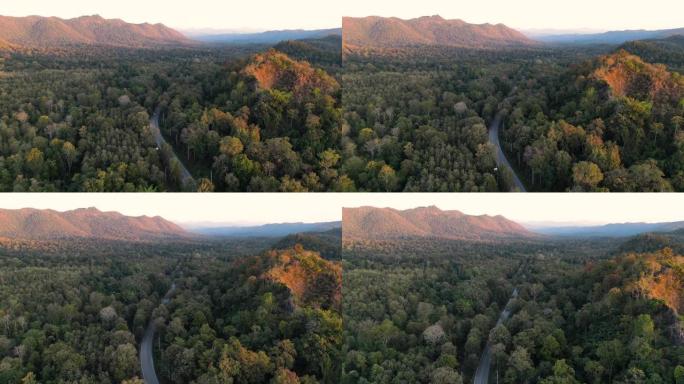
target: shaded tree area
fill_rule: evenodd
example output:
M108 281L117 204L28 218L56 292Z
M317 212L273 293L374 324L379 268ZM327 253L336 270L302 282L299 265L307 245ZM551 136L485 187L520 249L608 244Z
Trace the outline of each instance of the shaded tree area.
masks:
M116 60L108 61L110 53L101 53L102 66L92 66L76 57L70 60L52 56L35 56L18 54L5 60L0 77L0 191L139 191L162 190L167 188L164 165L149 131L148 112L136 93L146 89L149 85L139 69L133 69L132 65Z
M342 253L340 245L342 237L342 229L338 228L323 232L317 233L301 233L289 235L283 238L273 245L274 248L281 249L291 248L300 243L305 249L313 249L320 253L322 258L335 261L341 261Z
M304 60L321 67L330 74L336 75L342 70L342 37L339 35L330 35L322 38L316 38L296 40L289 40L281 42L275 45L274 49L284 53L293 58L299 60Z
M176 261L162 256L156 249L125 243L75 241L73 245L60 242L3 242L0 252L0 371L0 383L69 383L120 383L124 380L137 378L140 374L136 339L141 335L152 310L170 283L166 274L172 269Z
M659 63L667 65L672 70L680 73L684 73L684 36L679 35L675 35L662 39L644 40L627 42L619 47L625 50L640 57L645 61L651 63Z

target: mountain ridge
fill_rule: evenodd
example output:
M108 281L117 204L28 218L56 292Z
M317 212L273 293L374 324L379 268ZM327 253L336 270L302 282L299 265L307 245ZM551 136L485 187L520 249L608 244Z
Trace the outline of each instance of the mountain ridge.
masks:
M459 19L445 19L438 15L434 15L405 20L395 17L388 17L372 16L361 18L343 17L343 46L348 50L364 48L404 48L422 46L444 46L470 48L497 48L509 46L533 46L538 44L518 31L501 24L472 24Z
M537 35L531 34L529 36L541 42L555 44L577 44L581 45L592 44L620 44L635 40L656 39L680 35L684 35L684 28L670 28L672 29L652 30L641 29L633 30L618 30L596 33L585 33L551 34L547 35L541 34Z
M22 17L0 16L0 47L3 42L15 47L28 48L47 48L98 45L122 47L144 47L190 45L195 43L179 32L160 23L155 24L145 23L138 24L128 23L120 19L106 19L98 15L83 16L67 19L56 17L30 16Z
M144 240L163 239L193 236L179 226L159 216L126 216L118 212L102 212L95 208L82 208L63 212L47 209L21 208L23 209L0 209L0 237L27 240L50 240L72 238L88 238L114 240Z
M481 215L477 216L465 214L459 211L451 210L444 211L434 206L402 210L364 206L356 208L343 208L343 239L348 240L376 240L414 238L439 238L461 240L486 240L510 238L532 238L538 236L517 223L500 216Z

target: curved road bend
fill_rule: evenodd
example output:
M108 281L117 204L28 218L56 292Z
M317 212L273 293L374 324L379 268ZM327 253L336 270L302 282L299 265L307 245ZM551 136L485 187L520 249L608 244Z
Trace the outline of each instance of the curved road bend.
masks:
M140 361L143 380L146 384L159 384L154 365L153 354L153 344L155 332L154 319L151 318L143 337L140 348ZM161 304L167 304L170 300L170 298L176 290L176 285L174 282L171 287L162 300Z
M480 360L478 367L474 376L473 383L476 384L489 384L489 375L491 367L491 351L489 343L487 343ZM516 287L513 291L512 295L501 314L496 324L498 326L508 319L511 314L511 310L510 307L513 301L518 295L518 290Z
M496 148L497 154L496 159L498 167L502 168L506 167L511 170L512 175L515 188L520 192L527 192L523 184L520 179L511 166L504 153L501 147L499 139L499 129L502 123L502 119L501 114L497 114L490 126L489 131L489 140Z
M166 142L160 130L159 123L160 112L158 107L150 119L150 126L157 146L160 150ZM194 179L188 170L178 156L172 150L172 155L178 162L180 166L181 172L181 179L183 186L190 185L195 183Z

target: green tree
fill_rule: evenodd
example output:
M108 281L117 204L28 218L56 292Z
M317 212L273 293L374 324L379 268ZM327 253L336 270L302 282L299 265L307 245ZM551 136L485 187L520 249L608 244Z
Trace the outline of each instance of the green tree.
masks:
M431 379L431 384L462 384L463 382L462 378L459 373L455 370L451 368L447 367L441 367L436 369L432 372Z
M582 161L574 165L572 170L573 176L573 181L576 186L579 186L588 191L594 190L597 186L604 178L604 176L599 167L594 163L586 161Z
M684 384L684 366L678 365L677 365L674 370L674 376L675 384Z
M111 372L116 381L121 381L133 377L138 371L138 367L139 365L137 349L134 345L128 343L117 346L113 352L111 358L112 359L110 367Z
M567 364L565 359L561 359L556 361L553 368L553 375L546 378L540 381L541 384L576 384L580 382L575 379L575 373L574 369Z
M525 348L521 347L517 347L510 355L509 360L509 364L515 373L515 377L522 382L526 382L529 380L529 376L533 368L533 364L530 356L528 352Z

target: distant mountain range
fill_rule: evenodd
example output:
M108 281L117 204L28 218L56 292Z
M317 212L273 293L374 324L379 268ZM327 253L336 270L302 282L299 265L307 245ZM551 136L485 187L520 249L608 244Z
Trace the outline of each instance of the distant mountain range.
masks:
M194 227L188 228L189 231L202 235L220 237L281 237L299 233L312 232L325 232L341 227L341 224L338 220L333 222L305 223L284 223L268 224L256 226L227 226L223 227L219 226L211 227L207 226L203 227Z
M18 17L0 16L0 47L44 48L67 47L89 45L95 45L125 47L150 47L184 45L194 44L192 41L179 32L160 24L131 24L119 19L105 19L97 15L67 19L63 19L56 17L44 17L38 16Z
M155 240L189 237L193 236L177 225L160 217L152 217L144 216L136 217L126 216L116 212L102 212L95 208L79 209L63 212L52 210L42 210L26 208L15 210L0 209L0 237L13 239L36 240L50 240L72 238L87 238L134 241L143 240Z
M436 207L432 206L405 210L398 210L390 208L361 207L359 208L343 208L343 239L348 240L385 240L415 238L439 238L461 240L490 240L512 238L531 238L537 236L517 223L500 216L476 216L468 215L456 210L443 211Z
M471 24L458 19L452 20L446 20L439 16L429 16L406 20L393 17L389 18L374 16L361 18L343 17L343 42L345 50L352 50L360 48L402 48L428 45L473 48L497 48L509 46L533 46L538 44L518 31L501 24Z
M159 216L154 217L144 216L132 217L116 212L103 212L95 208L85 208L62 212L48 209L39 209L25 208L16 210L0 209L0 238L31 240L53 240L73 238L86 238L131 241L202 238L202 236L213 237L284 237L290 235L306 233L325 233L334 236L335 230L340 231L341 222L296 223L284 223L253 226L188 226L184 228Z
M221 44L272 44L288 40L295 40L323 38L332 35L340 36L343 31L339 28L331 29L307 30L298 29L296 30L279 30L256 33L233 33L217 34L195 35L191 37L196 40L206 43Z
M629 41L638 40L666 38L671 36L684 35L684 28L676 29L654 30L635 30L613 31L599 33L577 34L567 34L529 35L534 39L545 43L560 44L621 44Z
M627 237L652 232L669 232L684 229L684 220L678 222L656 223L618 223L596 226L557 226L541 227L533 229L534 232L548 235L574 237Z

